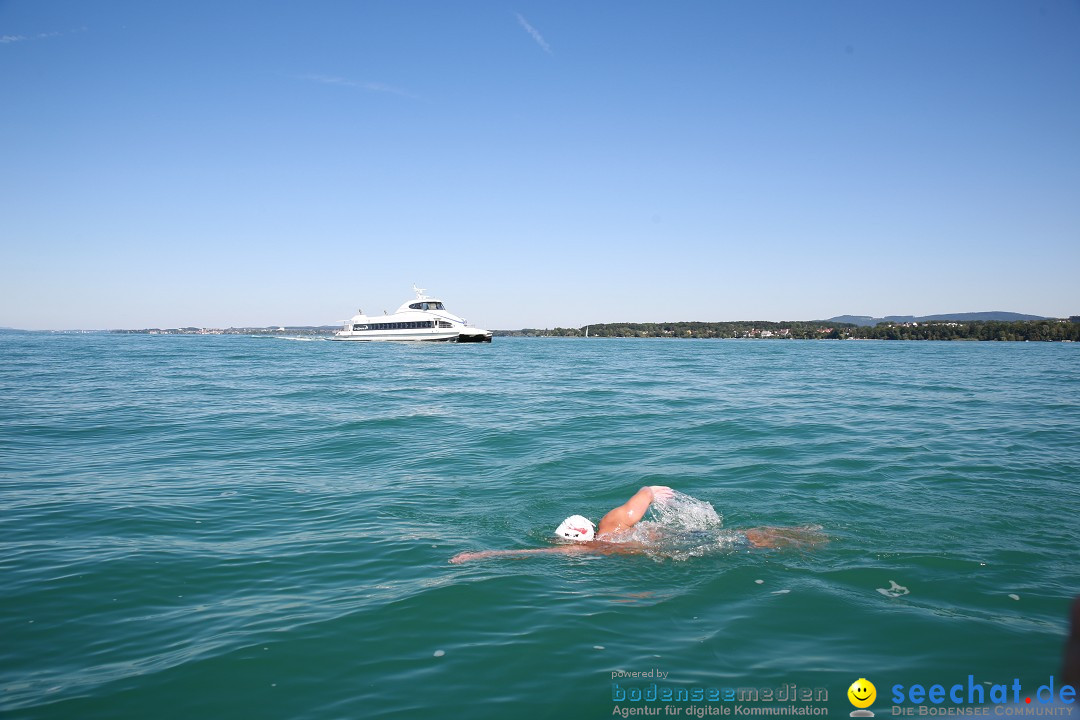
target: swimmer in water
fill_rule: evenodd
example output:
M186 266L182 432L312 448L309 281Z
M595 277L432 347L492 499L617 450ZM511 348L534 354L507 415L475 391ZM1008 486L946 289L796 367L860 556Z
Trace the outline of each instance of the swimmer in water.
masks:
M644 486L626 502L604 515L597 526L581 515L569 516L555 531L556 536L573 542L545 548L510 550L494 550L460 553L449 561L456 564L474 560L503 556L520 556L542 554L623 554L641 553L646 547L643 543L620 538L642 519L653 502L662 503L674 496L674 491L668 486ZM760 527L743 530L740 534L748 546L756 548L809 547L826 541L819 527Z

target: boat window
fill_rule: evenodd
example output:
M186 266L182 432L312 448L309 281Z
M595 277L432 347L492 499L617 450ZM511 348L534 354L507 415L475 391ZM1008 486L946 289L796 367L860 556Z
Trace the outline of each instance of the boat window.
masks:
M372 330L377 331L384 330L407 329L422 329L435 327L434 321L412 321L410 322L388 323L375 323L367 325L354 325L353 330ZM444 323L440 322L440 327L450 327L450 323Z
M422 304L420 303L413 303L409 305L410 310L411 309L426 309L426 307L422 308Z

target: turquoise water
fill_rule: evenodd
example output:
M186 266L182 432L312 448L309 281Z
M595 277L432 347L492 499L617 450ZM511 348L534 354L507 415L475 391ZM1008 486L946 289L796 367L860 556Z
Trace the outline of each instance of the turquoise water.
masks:
M1068 601L1080 591L1080 450L1080 346L1063 344L503 339L486 346L358 344L237 337L0 334L0 715L22 718L372 718L612 717L615 692L648 683L611 674L661 669L672 687L827 688L830 716L848 715L847 686L862 676L878 685L877 711L887 714L892 684L1013 681L1033 689L1058 674ZM666 484L716 507L726 528L818 523L831 542L807 552L720 547L697 555L535 556L450 565L449 558L462 551L548 547L554 527L569 513L598 517L645 484Z

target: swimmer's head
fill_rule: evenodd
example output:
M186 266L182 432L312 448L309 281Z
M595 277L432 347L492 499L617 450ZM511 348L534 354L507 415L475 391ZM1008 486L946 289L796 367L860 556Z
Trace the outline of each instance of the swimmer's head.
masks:
M595 536L594 524L590 521L582 516L578 515L573 515L564 520L560 526L556 529L555 534L560 537L572 540L585 542L593 540Z

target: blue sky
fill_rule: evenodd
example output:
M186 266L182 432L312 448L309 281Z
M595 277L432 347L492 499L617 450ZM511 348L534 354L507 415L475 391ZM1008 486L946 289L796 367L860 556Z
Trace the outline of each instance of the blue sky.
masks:
M46 329L337 323L359 308L394 310L419 283L478 326L497 329L566 326L615 321L819 319L845 313L874 315L1003 310L1061 316L1080 312L1080 4L1074 0L1035 2L749 2L92 2L0 0L0 326Z

